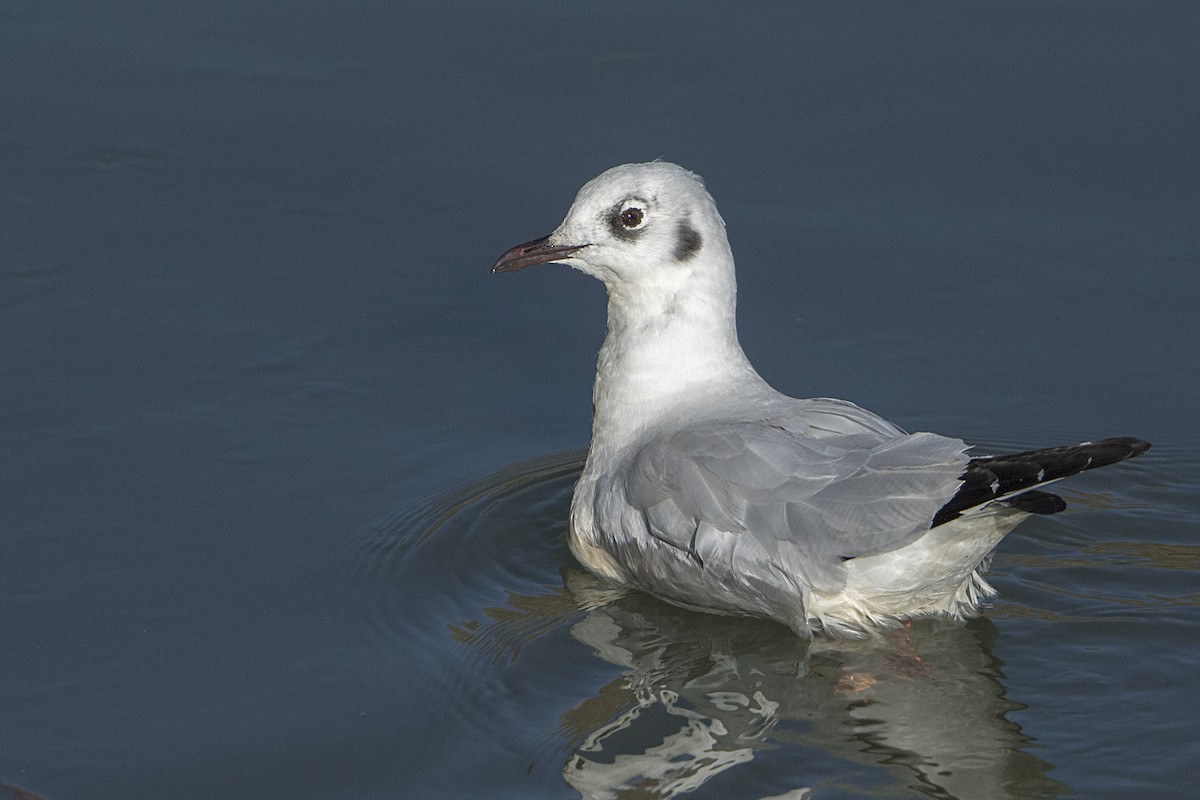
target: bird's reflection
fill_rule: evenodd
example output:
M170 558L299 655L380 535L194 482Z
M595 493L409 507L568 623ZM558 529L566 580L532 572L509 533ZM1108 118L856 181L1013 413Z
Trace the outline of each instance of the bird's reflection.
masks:
M516 657L522 647L545 631L569 623L572 636L624 672L593 695L561 713L558 734L568 755L562 772L567 783L586 798L671 798L693 790L769 748L794 747L833 763L888 769L911 790L932 797L1009 798L1069 794L1071 790L1046 776L1050 766L1025 749L1030 742L1005 714L1022 706L1007 699L996 660L989 654L995 628L984 619L964 625L944 620L922 620L869 641L801 640L773 623L689 612L613 586L574 569L566 569L562 588L538 596L510 595L508 608L488 609L489 622L455 625L454 637L495 657ZM867 789L839 776L836 767L814 768L821 785L861 793ZM801 785L778 797L798 800L809 795Z

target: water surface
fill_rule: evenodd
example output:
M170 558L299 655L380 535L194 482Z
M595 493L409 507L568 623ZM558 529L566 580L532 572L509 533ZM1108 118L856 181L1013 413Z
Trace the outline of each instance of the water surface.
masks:
M92 4L11 2L0 15L0 586L0 780L47 798L473 797L1189 797L1200 766L1191 678L1200 650L1196 490L1200 277L1198 12L1189 4L787 4L733 13L723 4L576 8L549 4ZM566 509L588 435L591 372L605 321L602 287L562 268L490 277L496 255L557 225L579 184L613 164L661 156L704 174L726 221L739 266L740 335L751 360L782 391L849 398L907 427L963 436L985 452L1136 434L1155 443L1147 457L1063 484L1069 512L1028 522L998 550L991 576L1001 595L982 618L963 625L929 619L875 645L798 640L777 626L684 612L592 580L563 544Z

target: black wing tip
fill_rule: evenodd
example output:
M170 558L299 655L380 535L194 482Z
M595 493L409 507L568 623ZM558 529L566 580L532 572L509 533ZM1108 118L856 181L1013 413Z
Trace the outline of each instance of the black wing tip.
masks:
M1072 445L971 459L962 477L963 483L954 497L939 510L932 522L933 527L955 519L970 509L998 501L1029 513L1050 514L1063 510L1066 504L1054 494L1030 491L1034 487L1091 469L1110 465L1142 455L1150 449L1150 443L1134 437L1114 437Z
M1152 448L1150 442L1133 437L1114 437L1095 442L1096 445L1108 445L1124 447L1128 448L1129 452L1126 458L1136 457L1143 454Z
M1052 493L1036 490L1030 490L1002 501L1017 510L1032 514L1047 515L1058 513L1065 510L1067 506L1066 502L1059 496Z
M1079 450L1091 458L1091 462L1085 469L1109 465L1142 455L1150 449L1150 443L1134 437L1114 437L1093 442L1083 443L1078 446Z
M1091 459L1080 465L1079 471L1107 465L1142 455L1152 447L1149 442L1133 437L1112 437L1077 444L1005 454L982 456L971 459L970 465L979 466L987 466L1003 462L1011 464L1072 459Z

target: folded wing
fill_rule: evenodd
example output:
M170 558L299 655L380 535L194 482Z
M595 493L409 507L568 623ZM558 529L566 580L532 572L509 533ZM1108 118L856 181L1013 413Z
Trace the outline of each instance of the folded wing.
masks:
M844 560L901 547L927 532L936 513L958 490L967 459L963 442L933 434L880 431L865 437L860 430L814 438L792 419L698 425L653 440L640 450L625 478L626 501L641 514L649 534L714 569L736 569L739 551L769 560L767 566L824 591L837 591L844 581Z

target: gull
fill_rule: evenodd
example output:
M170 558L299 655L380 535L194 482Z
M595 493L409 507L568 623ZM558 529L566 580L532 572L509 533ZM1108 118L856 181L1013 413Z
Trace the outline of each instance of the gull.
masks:
M607 291L607 332L597 359L590 448L571 502L567 541L573 554L590 572L681 606L711 612L774 619L806 638L817 632L857 637L922 616L972 617L995 591L982 577L1001 538L1032 514L1053 514L1066 508L1062 498L1038 488L1067 476L1143 454L1151 445L1127 436L1005 455L971 457L963 440L926 432L910 433L848 401L826 398L796 399L776 391L755 371L740 347L736 333L734 260L716 204L697 175L669 162L615 166L582 186L562 223L550 235L513 247L496 262L493 272L511 272L542 263L560 262L603 281Z

